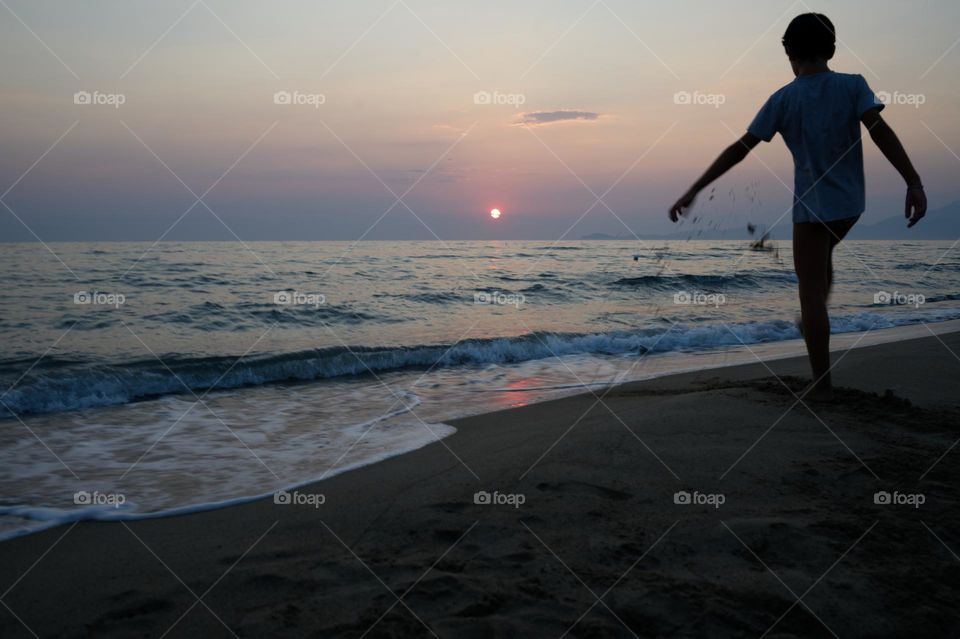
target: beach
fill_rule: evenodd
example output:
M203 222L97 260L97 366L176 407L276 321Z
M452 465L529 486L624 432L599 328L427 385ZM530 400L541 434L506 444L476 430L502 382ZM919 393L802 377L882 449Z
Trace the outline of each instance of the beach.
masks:
M960 589L956 449L960 428L958 389L960 334L932 324L924 337L834 352L835 404L811 404L796 400L808 365L798 357L663 377L455 421L456 434L420 449L326 479L277 498L196 514L126 522L83 522L60 526L0 543L0 634L4 637L434 636L479 637L509 636L916 637L957 636L960 624L955 605Z
M0 326L0 540L83 519L155 517L242 503L408 452L453 433L452 421L651 377L806 354L796 324L796 280L787 243L779 256L751 250L741 241L670 241L643 253L635 240L540 242L376 242L257 242L256 251L274 272L229 242L63 243L56 252L77 271L96 274L82 286L58 276L59 264L38 244L12 244L0 251L0 269L16 270L19 263L38 264L8 296ZM831 297L831 321L836 348L930 335L924 327L960 319L960 299L948 240L929 242L852 242L834 257L840 277ZM123 282L112 279L120 265L137 265ZM106 494L113 502L91 499Z
M217 1L126 3L0 1L3 35L0 273L6 275L0 311L0 638L634 638L960 637L960 214L958 88L960 3L937 2L904 20L903 2L829 3L829 17L802 3L520 2L296 2Z

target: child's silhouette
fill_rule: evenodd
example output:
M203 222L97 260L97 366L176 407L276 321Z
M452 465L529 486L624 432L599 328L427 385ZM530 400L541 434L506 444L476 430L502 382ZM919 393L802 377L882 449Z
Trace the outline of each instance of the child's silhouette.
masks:
M927 205L922 183L897 136L879 114L884 105L878 101L862 76L832 72L826 64L835 54L835 28L823 14L806 13L793 18L781 40L796 78L771 96L749 126L745 135L726 149L694 184L669 210L670 219L675 222L692 205L696 194L741 161L762 140L768 142L779 132L793 155L795 168L793 216L793 248L802 314L802 328L814 377L807 394L818 399L832 399L829 357L829 320L826 307L833 279L832 251L858 220L865 207L863 163L860 129L861 121L878 147L907 182L905 213L910 228L924 217Z

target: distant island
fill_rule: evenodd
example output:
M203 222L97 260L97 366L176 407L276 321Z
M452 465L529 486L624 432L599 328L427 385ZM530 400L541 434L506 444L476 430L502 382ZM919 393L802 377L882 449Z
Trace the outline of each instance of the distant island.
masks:
M591 233L580 237L581 240L627 240L634 239L633 237L624 235L616 236L604 233Z
M890 216L874 222L874 216L868 211L858 225L854 227L849 236L850 240L944 240L953 241L960 238L960 202L954 202L943 207L930 210L925 218L912 229L907 229L903 215ZM745 226L716 229L686 225L680 231L666 234L637 234L641 239L656 240L703 240L750 239L751 235ZM624 234L614 235L598 232L581 236L580 240L635 240L635 236ZM774 230L772 239L785 239L791 236L791 226L788 219L784 219Z

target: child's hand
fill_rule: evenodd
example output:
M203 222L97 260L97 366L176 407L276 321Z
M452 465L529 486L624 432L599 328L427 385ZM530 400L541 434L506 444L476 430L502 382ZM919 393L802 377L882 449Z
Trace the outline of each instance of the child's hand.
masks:
M687 192L670 208L669 213L670 220L673 222L677 222L680 216L683 215L685 209L690 208L695 200L696 194L691 192Z
M909 219L907 228L911 228L925 216L927 207L926 197L922 187L908 188L905 201L905 217Z

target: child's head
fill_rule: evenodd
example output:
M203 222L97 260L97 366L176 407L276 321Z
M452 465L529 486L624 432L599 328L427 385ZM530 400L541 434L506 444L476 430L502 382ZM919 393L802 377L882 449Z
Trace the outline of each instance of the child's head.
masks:
M835 52L835 44L836 38L834 25L824 14L807 13L796 16L789 24L782 40L786 52L796 72L798 65L805 62L826 61L831 59Z

